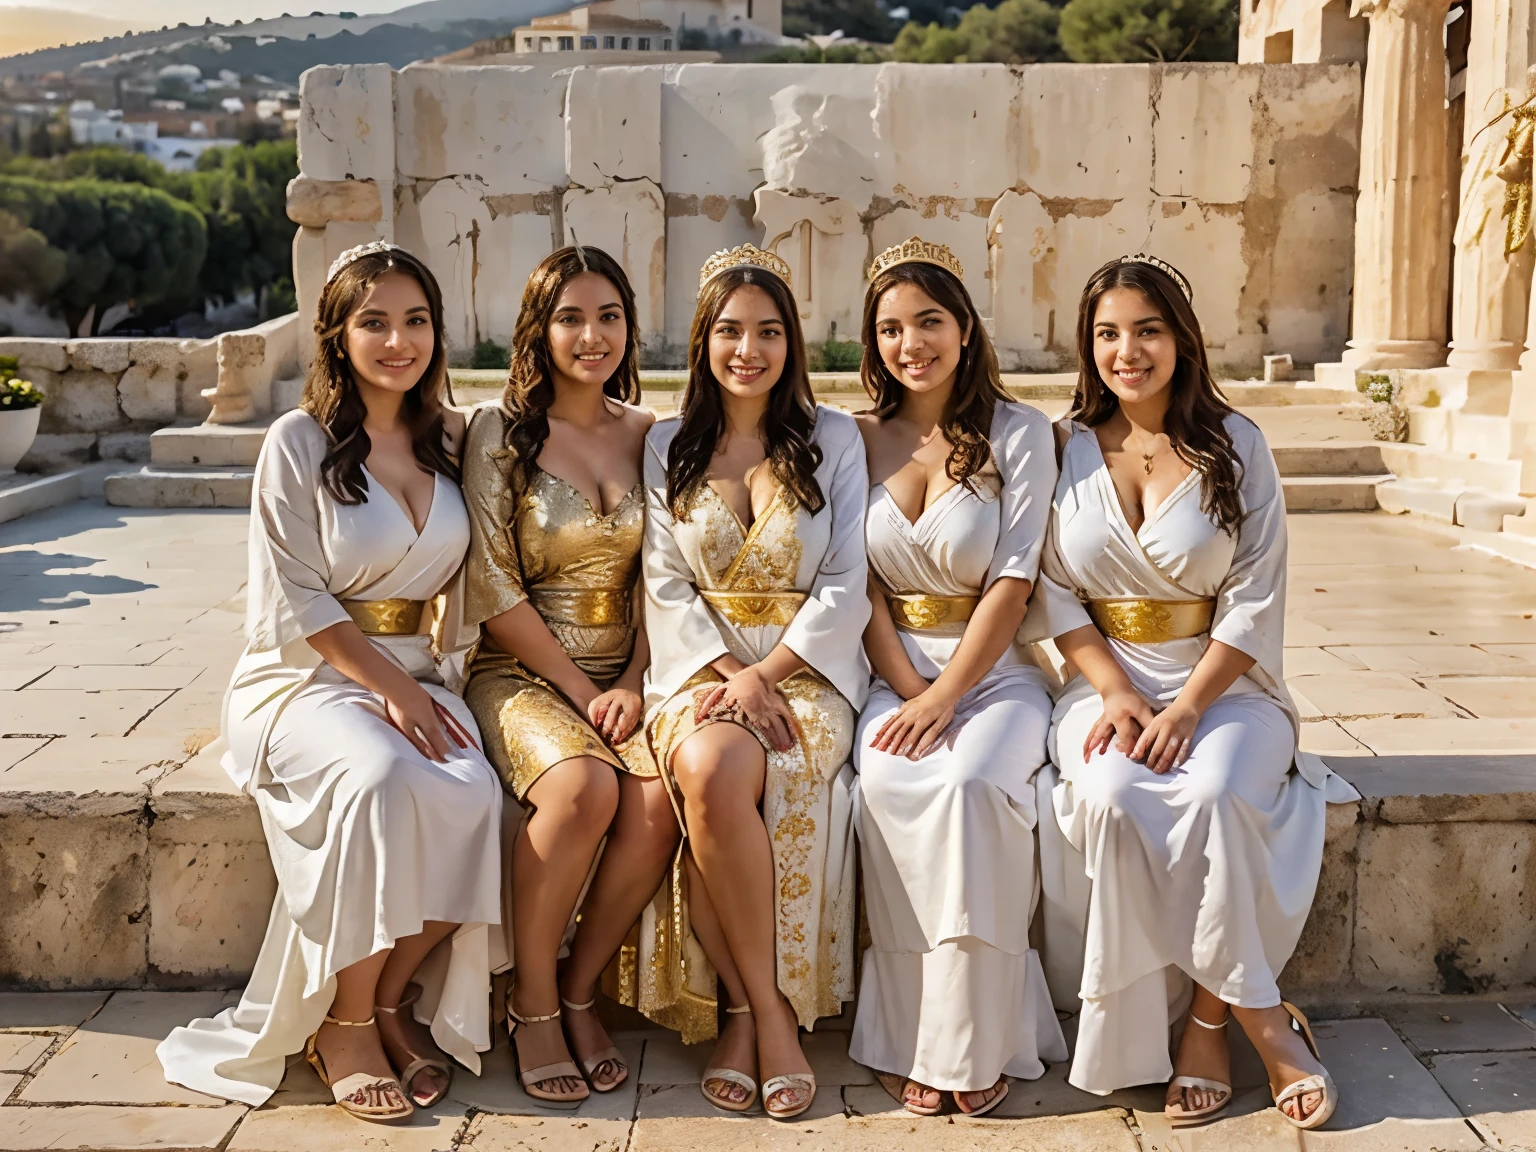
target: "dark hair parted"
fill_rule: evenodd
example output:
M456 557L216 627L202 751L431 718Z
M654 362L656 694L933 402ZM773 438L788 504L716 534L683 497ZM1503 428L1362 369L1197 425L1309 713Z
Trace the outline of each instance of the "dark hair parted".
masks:
M896 414L905 388L885 364L878 345L879 306L887 291L901 284L912 284L952 315L967 335L958 361L952 391L941 422L941 433L951 446L944 470L951 480L972 488L972 478L983 471L993 456L988 438L995 405L1012 399L1004 388L995 351L973 302L962 282L946 269L922 261L898 264L876 275L866 292L862 327L863 355L860 371L863 386L874 402L873 414L882 421Z
M763 430L765 453L775 479L813 516L825 506L825 498L814 473L822 461L822 449L811 440L817 416L809 379L803 335L794 298L788 286L777 275L757 267L738 266L723 271L706 282L701 289L690 335L688 362L689 374L680 412L678 429L669 448L667 475L667 504L675 519L685 517L690 500L700 487L726 427L719 384L710 365L709 338L733 292L748 284L764 290L772 300L784 324L788 354L780 378L771 388Z
M1095 428L1111 418L1119 407L1119 400L1100 375L1094 355L1095 315L1100 299L1113 289L1133 289L1146 297L1168 325L1175 340L1177 360L1169 386L1171 397L1163 428L1179 458L1200 474L1202 508L1226 533L1235 535L1243 518L1239 492L1242 468L1224 419L1234 411L1212 378L1197 316L1175 280L1153 265L1113 260L1090 276L1081 298L1076 331L1081 369L1069 418Z
M324 489L341 504L360 504L367 500L367 483L362 468L371 451L371 441L363 426L367 410L345 353L347 321L362 304L375 282L392 270L411 277L420 285L427 301L434 337L433 352L419 380L405 395L400 415L410 432L414 456L421 468L459 481L458 463L448 454L444 430L444 396L451 400L445 345L442 296L434 275L418 258L400 249L364 255L348 264L325 285L319 301L315 326L319 349L308 371L300 407L318 422L329 442L320 467Z
M511 343L508 381L503 394L503 405L511 419L505 439L525 473L535 465L549 432L548 409L554 398L554 367L550 355L548 331L565 285L581 274L591 272L611 282L625 319L626 345L615 369L602 388L605 395L626 404L637 404L641 397L637 313L634 292L621 265L605 251L591 246L566 246L546 256L532 272L524 289Z

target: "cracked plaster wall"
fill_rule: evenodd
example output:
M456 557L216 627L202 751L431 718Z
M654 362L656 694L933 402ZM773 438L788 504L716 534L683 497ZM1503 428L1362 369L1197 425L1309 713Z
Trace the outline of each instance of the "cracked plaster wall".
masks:
M1337 358L1347 338L1361 78L1352 65L888 65L876 67L799 65L668 65L549 71L511 65L312 68L302 81L300 168L311 179L377 181L385 208L380 221L339 221L301 229L295 243L301 309L311 317L326 265L344 247L372 238L393 239L419 252L442 280L452 350L461 359L481 338L508 341L526 274L555 246L575 238L616 250L636 286L650 365L682 363L702 261L721 247L775 241L810 298L801 302L809 339L856 330L864 268L874 253L913 234L948 244L965 264L967 285L993 329L1005 368L1071 368L1077 299L1088 274L1107 258L1144 249L1168 259L1190 276L1213 362L1228 371L1253 371L1267 352L1289 352L1301 363Z

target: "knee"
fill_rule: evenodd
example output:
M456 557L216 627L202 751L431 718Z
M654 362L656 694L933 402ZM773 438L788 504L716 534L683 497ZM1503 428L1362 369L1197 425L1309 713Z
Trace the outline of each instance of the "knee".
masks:
M393 799L409 797L412 776L417 767L402 757L387 756L350 764L344 778L344 786L351 799L351 804L372 806L387 803Z
M1186 803L1198 809L1208 811L1222 806L1234 793L1233 774L1226 765L1201 764L1196 772L1186 771L1182 773L1182 786L1180 790Z
M1086 808L1112 818L1122 815L1131 807L1135 790L1145 779L1154 778L1145 767L1131 760L1123 754L1112 749L1106 753L1092 757L1079 773L1075 773L1071 782L1074 796Z
M707 822L745 806L755 807L749 767L733 748L691 748L685 744L674 757L674 775L685 798L690 818Z
M612 821L617 810L619 793L615 770L607 763L588 757L578 757L556 764L535 785L529 794L537 809L566 823L589 829L606 829Z

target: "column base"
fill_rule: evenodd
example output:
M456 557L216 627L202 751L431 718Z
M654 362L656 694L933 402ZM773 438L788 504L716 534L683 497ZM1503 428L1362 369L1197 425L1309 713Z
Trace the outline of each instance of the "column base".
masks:
M1352 340L1341 358L1341 363L1357 371L1430 368L1445 365L1446 345L1438 341L1388 340Z
M1525 350L1523 345L1511 341L1483 342L1457 341L1452 340L1446 362L1447 366L1466 370L1513 371L1520 367L1522 354Z

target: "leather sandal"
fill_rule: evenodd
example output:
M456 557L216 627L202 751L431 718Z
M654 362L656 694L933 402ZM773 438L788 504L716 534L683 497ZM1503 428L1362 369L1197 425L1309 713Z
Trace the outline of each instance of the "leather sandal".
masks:
M960 1101L962 1096L974 1094L973 1092L953 1092L956 1109L962 1114L973 1118L984 1115L992 1111L1006 1099L1009 1091L1009 1085L1005 1075L1000 1075L997 1081L993 1087L998 1090L990 1099L978 1108L968 1111Z
M921 1116L929 1117L939 1115L943 1108L941 1090L929 1088L910 1078L891 1073L887 1073L875 1071L876 1079L897 1104L910 1113ZM915 1087L922 1093L933 1092L940 1097L940 1102L934 1106L923 1105L910 1094Z
M587 1059L581 1061L582 1067L593 1090L600 1093L612 1091L618 1087L628 1078L628 1068L621 1052L615 1047L611 1045ZM600 1085L594 1079L596 1070L606 1063L613 1066L617 1071L617 1077L610 1082ZM596 997L580 1005L561 998L562 1009L572 1011L588 1011L596 1005Z
M1312 1075L1301 1078L1284 1087L1274 1098L1276 1107L1287 1121L1299 1129L1308 1130L1318 1128L1332 1116L1339 1101L1339 1092L1326 1069L1321 1075ZM1307 1017L1290 1002L1282 1002L1282 1007L1290 1017L1290 1026L1302 1036L1312 1056L1321 1062L1320 1054ZM1322 1099L1318 1107L1303 1119L1298 1120L1286 1113L1283 1106L1288 1101L1297 1100L1299 1109L1301 1097L1314 1093L1321 1095Z
M731 1112L745 1112L751 1109L757 1101L758 1086L755 1080L746 1074L733 1069L722 1067L705 1068L700 1081L701 1094L715 1107ZM748 1093L747 1098L740 1103L710 1092L708 1085L712 1081L719 1081L739 1087ZM749 1004L725 1009L728 1015L751 1014L751 1008Z
M1170 1104L1165 1103L1165 1116L1173 1127L1181 1127L1205 1122L1223 1111L1230 1103L1233 1097L1233 1090L1230 1084L1199 1077L1180 1075L1173 1077L1168 1084L1171 1088L1199 1090L1220 1095L1220 1100L1203 1108L1173 1110ZM1191 1011L1188 1016L1189 1021L1207 1030L1218 1031L1226 1028L1230 1015L1225 1016L1219 1024L1211 1024L1200 1019Z
M518 1025L529 1025L559 1020L563 1013L558 1009L552 1014L523 1017L518 1015L512 1007L512 992L509 988L506 1004L507 1028L515 1067L524 1091L530 1097L551 1107L573 1110L590 1096L590 1090L577 1066L570 1060L561 1061L523 1071L520 1053L515 1040L515 1032ZM538 1088L538 1084L561 1078L570 1078L580 1082L580 1092L567 1095L560 1095Z
M422 1036L423 1028L409 1011L423 993L419 984L409 984L397 1007L393 1009L375 1005L375 1013L390 1022L387 1028L382 1021L379 1026L380 1037L391 1064L399 1070L399 1081L417 1107L428 1109L443 1099L451 1086L453 1071L451 1063L432 1041L428 1031L424 1042ZM412 1086L417 1076L426 1071L438 1072L443 1082L441 1089L419 1094Z
M809 1109L815 1098L817 1087L814 1073L791 1073L770 1078L762 1086L765 1113L772 1119L785 1121L798 1117ZM774 1108L772 1101L777 1094L784 1091L807 1092L806 1098L796 1105Z
M352 1117L372 1123L397 1124L409 1120L415 1109L400 1083L394 1079L361 1072L345 1076L333 1084L327 1072L324 1060L317 1049L318 1031L306 1040L304 1055L324 1085L331 1089L335 1103ZM375 1024L375 1016L370 1016L366 1021L343 1021L327 1013L323 1021L342 1027L367 1027Z

